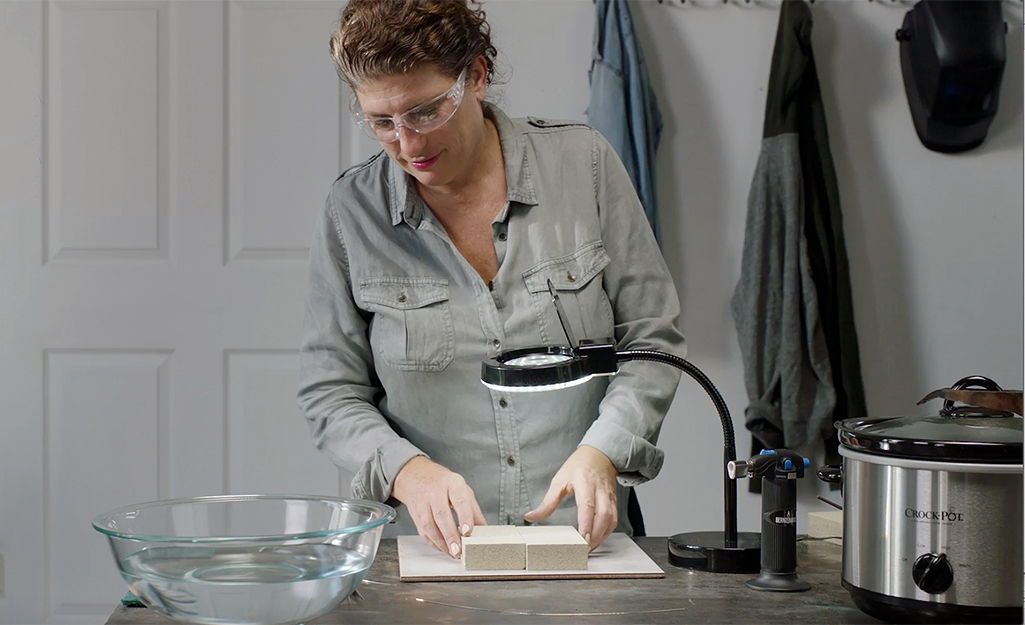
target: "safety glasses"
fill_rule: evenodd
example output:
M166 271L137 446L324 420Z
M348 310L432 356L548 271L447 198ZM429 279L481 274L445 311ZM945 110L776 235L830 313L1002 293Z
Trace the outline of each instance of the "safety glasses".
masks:
M370 137L385 143L398 141L400 129L404 127L416 133L423 134L433 131L445 124L452 118L460 105L464 95L466 68L464 68L453 86L443 94L410 109L396 117L388 117L368 115L360 108L358 99L354 98L352 105L352 114L358 126Z

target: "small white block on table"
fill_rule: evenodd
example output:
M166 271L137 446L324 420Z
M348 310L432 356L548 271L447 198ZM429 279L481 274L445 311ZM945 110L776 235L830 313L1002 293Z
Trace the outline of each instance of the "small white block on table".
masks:
M587 570L589 545L572 526L480 526L474 528L472 535L464 538L461 558L464 570L541 570L545 571L568 570Z
M518 528L526 546L526 570L587 570L589 545L573 526L527 526Z
M829 511L823 511L809 512L807 515L807 533L809 537L823 539L827 542L839 545L842 545L843 528L843 512L840 510L831 510Z
M462 537L462 553L461 558L464 570L523 570L526 565L526 551L525 542L515 526L476 526L471 536Z

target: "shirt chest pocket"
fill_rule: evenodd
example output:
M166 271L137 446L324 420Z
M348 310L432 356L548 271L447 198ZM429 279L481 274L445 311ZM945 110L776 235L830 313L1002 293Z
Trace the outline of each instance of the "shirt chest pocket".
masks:
M454 355L454 334L449 299L449 288L447 280L424 277L400 277L384 276L363 279L360 283L360 297L366 308L374 314L370 329L370 341L375 353L389 365L402 371L440 371L449 365Z
M571 255L545 260L523 273L523 279L536 311L541 335L546 344L564 344L566 340L548 289L548 280L552 282L558 292L567 316L567 321L575 339L612 337L614 333L614 320L611 304L603 287L602 271L611 262L600 240L582 246Z

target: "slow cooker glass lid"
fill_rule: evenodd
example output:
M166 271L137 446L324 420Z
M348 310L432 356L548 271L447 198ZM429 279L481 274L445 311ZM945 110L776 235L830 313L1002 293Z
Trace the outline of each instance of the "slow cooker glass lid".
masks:
M988 416L974 415L952 416L933 415L929 416L909 416L875 419L852 419L837 423L841 443L849 448L872 453L912 458L924 458L967 462L1022 463L1023 419L1017 416Z

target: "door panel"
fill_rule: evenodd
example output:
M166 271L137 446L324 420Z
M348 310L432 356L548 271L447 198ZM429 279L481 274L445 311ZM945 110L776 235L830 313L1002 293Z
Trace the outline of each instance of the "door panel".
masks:
M323 204L328 184L341 170L344 142L339 142L341 121L351 128L348 117L342 81L330 79L334 70L327 52L327 42L339 12L339 3L278 1L228 4L227 72L229 124L228 165L228 260L306 260L310 235L307 208Z
M44 358L44 420L46 433L43 454L47 461L45 490L47 545L49 555L51 604L55 615L74 615L84 612L110 613L109 590L123 586L112 562L109 550L89 523L96 514L130 501L149 501L161 498L166 489L168 470L167 427L172 353L165 350L46 350ZM114 420L108 415L124 415Z
M172 10L167 2L100 3L56 2L46 12L47 35L43 63L47 75L44 132L46 139L44 166L45 183L46 261L166 259L168 254L169 112L168 24Z
M328 459L313 448L310 435L305 427L295 427L295 419L281 417L296 413L294 397L298 384L298 351L231 351L226 354L227 405L226 409L230 447L226 450L227 464L227 493L303 493L348 495L348 481L343 485Z

